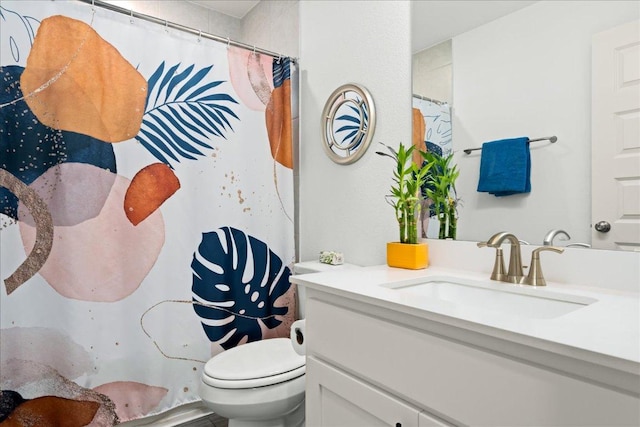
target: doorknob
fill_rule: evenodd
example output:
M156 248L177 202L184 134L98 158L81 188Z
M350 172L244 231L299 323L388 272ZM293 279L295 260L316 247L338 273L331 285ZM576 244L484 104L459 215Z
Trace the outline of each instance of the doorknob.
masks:
M604 233L606 233L610 231L611 227L610 223L606 221L600 221L596 223L594 227L596 231Z

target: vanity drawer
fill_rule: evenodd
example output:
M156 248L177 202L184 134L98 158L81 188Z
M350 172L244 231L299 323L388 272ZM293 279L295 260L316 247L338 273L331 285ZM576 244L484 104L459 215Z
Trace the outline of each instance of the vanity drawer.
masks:
M403 427L418 427L420 410L337 369L310 356L307 360L306 380L307 384L306 401L306 423L313 426L352 427L360 426L375 427L395 426L399 425Z
M306 332L307 338L307 354L329 362L415 405L451 422L470 425L531 425L546 426L569 425L640 425L640 400L636 397L612 390L549 370L485 351L383 319L339 306L312 297L307 300Z

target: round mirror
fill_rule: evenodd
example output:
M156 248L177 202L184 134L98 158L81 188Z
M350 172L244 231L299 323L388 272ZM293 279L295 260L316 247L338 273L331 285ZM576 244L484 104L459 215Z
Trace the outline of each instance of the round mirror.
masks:
M331 94L326 103L322 114L323 136L324 148L330 159L339 164L349 164L358 160L366 151L372 139L375 126L375 110L372 98L366 88L356 84L346 84L338 88Z

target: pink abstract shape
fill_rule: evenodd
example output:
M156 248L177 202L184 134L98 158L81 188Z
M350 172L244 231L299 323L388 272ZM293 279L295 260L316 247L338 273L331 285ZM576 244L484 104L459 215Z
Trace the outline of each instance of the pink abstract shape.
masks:
M115 181L116 175L95 166L83 163L63 163L49 169L29 185L47 204L55 226L73 226L99 215ZM34 225L33 218L27 214L25 205L20 204L18 214L21 221L26 221L30 225Z
M0 361L6 361L12 359L29 360L44 365L48 365L65 378L74 379L93 371L94 365L88 352L67 335L56 329L40 327L15 327L11 328L0 329ZM37 377L31 380L35 381Z
M151 386L136 382L122 381L103 384L94 388L94 391L107 396L116 404L116 412L121 421L126 421L139 418L149 414L150 411L157 406L167 393L168 389L161 387Z
M141 224L134 226L128 221L122 209L125 193L130 181L122 176L117 176L102 210L98 216L72 227L55 227L53 247L47 261L39 272L57 292L66 297L85 301L110 302L121 300L136 290L153 266L164 243L164 223L160 210L153 213ZM27 221L20 221L19 225L24 247L27 253L33 245L35 238L35 228L29 225ZM74 202L81 203L78 198L73 198ZM112 173L104 170L99 173Z
M252 51L234 47L229 47L228 54L230 79L236 93L245 106L255 111L264 111L268 102L270 97L270 93L273 89L273 79L272 62L270 57L259 55L255 55Z
M275 338L280 337L289 338L291 326L296 319L295 314L297 310L296 306L297 296L297 287L293 285L273 303L275 307L289 307L288 313L278 318L283 322L275 328L271 329L267 328L264 324L260 323L263 339Z

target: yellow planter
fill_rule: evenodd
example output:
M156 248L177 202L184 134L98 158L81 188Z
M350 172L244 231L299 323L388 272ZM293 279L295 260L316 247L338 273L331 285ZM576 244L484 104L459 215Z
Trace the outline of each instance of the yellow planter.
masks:
M389 242L387 245L387 264L391 267L395 267L409 269L423 269L428 267L429 262L428 251L428 247L426 243L421 243L413 244L394 242Z

